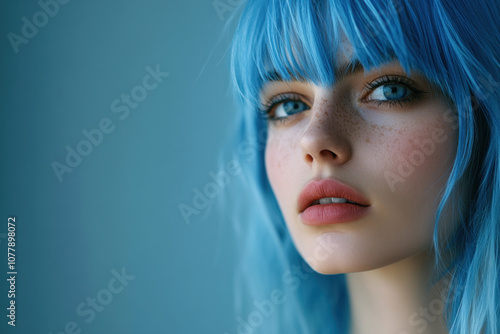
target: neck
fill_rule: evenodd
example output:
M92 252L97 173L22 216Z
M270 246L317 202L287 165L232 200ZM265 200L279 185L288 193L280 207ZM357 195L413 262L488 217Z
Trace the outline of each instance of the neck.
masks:
M443 308L448 286L445 278L433 286L431 280L432 272L433 255L426 252L423 252L412 257L385 267L369 271L347 274L347 280L351 305L351 334L448 334L443 318Z

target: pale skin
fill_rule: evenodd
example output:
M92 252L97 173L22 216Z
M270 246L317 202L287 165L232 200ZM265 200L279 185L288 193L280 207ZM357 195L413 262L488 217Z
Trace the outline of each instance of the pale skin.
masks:
M269 124L265 155L265 163L269 180L294 242L301 255L312 268L322 274L346 273L351 304L352 320L352 334L381 334L448 333L443 323L441 305L447 288L444 280L433 286L430 277L434 259L431 253L435 214L448 176L454 161L458 137L456 124L450 121L451 106L426 78L415 72L407 74L397 62L392 62L366 72L361 68L339 79L330 87L317 86L307 81L275 81L267 83L261 91L261 100L265 105L271 98L275 103L269 115L281 118L283 122ZM302 222L297 205L298 196L309 180L318 178L336 179L360 192L370 203L369 213L356 221L318 226L307 225ZM274 97L283 96L294 103L295 110ZM395 103L394 95L401 103Z

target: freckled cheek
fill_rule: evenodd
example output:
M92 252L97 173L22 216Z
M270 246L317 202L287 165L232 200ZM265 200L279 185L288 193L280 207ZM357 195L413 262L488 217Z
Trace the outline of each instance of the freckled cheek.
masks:
M395 181L402 184L408 182L414 183L418 180L417 188L427 188L445 174L452 165L456 150L456 133L445 124L440 123L436 123L416 128L409 128L404 131L397 133L387 138L387 151L390 155L387 160L386 168L391 171Z
M283 175L283 165L284 159L283 152L279 150L277 145L271 141L268 141L265 152L265 161L266 171L271 184L273 188L280 183L280 175Z
M294 172L288 167L293 164L292 159L292 146L291 148L292 139L276 139L271 136L267 141L265 153L265 164L268 177L272 187L279 201L281 196L280 195L287 192L287 186L289 186L290 177L292 177L291 172Z
M281 160L278 155L278 151L277 153L273 146L272 148L268 145L266 148L265 155L265 161L266 171L269 179L272 184L276 181L276 178L280 173L282 166L280 162Z

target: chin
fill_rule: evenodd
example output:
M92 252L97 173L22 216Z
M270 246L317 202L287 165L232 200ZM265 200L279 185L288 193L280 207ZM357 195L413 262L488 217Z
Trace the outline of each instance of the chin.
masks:
M344 261L340 261L337 259L331 259L323 261L313 261L306 259L305 260L314 271L320 274L327 275L344 274L360 272L369 271L381 268L387 266L391 264L391 262L379 263L364 263L356 262L344 263Z
M429 251L430 247L427 243L418 245L400 244L391 247L387 244L383 245L368 245L365 243L326 243L320 238L309 244L305 247L299 247L299 251L303 258L314 271L321 274L328 275L353 273L370 271L382 268L397 267L403 267L408 264L412 263L414 264L421 263L421 260L427 262L431 260Z

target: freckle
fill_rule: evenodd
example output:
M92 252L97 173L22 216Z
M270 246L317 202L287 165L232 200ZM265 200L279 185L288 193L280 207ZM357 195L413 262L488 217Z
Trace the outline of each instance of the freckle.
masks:
M371 141L368 137L365 141L367 143L371 143Z

